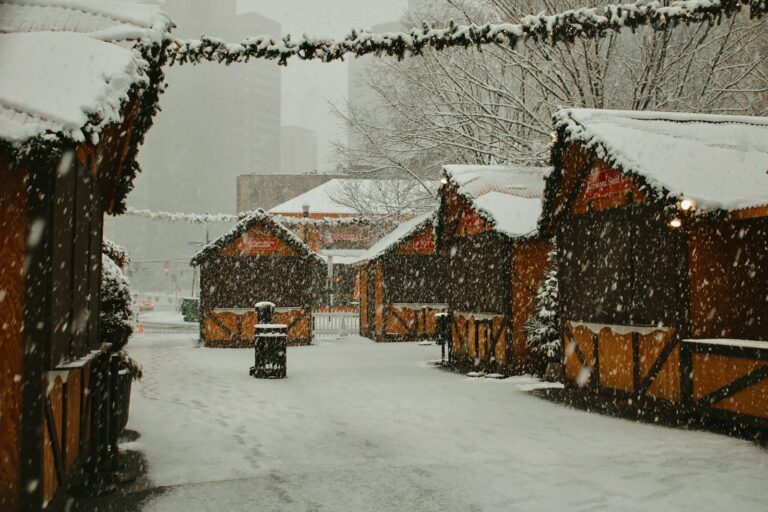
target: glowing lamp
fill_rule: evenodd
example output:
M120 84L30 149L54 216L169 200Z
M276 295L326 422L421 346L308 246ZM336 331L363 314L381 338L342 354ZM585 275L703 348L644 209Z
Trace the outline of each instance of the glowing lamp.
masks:
M691 199L683 199L680 203L680 209L684 211L689 211L693 210L697 207L696 206L695 202Z
M676 218L675 218L671 220L669 224L672 228L679 228L682 226L682 222L680 219Z

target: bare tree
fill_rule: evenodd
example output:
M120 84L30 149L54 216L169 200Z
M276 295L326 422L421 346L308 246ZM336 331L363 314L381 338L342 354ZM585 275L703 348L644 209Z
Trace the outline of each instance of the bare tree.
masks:
M356 134L355 144L337 144L338 160L348 172L401 177L421 181L435 176L443 163L520 164L540 164L547 161L552 112L560 106L764 115L768 113L768 18L753 20L742 14L718 24L710 23L676 27L660 32L645 28L613 34L601 40L584 39L555 45L524 44L515 49L501 46L425 52L424 56L399 62L383 58L371 63L367 86L376 94L376 104L335 110ZM450 18L463 23L518 22L523 15L542 11L555 12L594 4L594 0L436 0L428 22L445 25ZM418 20L410 20L405 24L418 25Z

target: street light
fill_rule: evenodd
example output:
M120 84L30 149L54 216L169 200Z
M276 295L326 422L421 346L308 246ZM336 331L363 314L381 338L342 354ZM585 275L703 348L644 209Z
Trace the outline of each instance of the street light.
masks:
M309 216L310 208L310 204L305 202L302 206L303 218L308 220ZM305 222L303 226L302 232L303 234L303 241L306 245L307 241L307 223Z

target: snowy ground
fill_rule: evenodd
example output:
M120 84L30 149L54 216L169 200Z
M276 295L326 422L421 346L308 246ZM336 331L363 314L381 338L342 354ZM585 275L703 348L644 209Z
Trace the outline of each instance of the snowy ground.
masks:
M197 348L192 333L150 331L128 344L132 354L144 364L145 378L134 387L130 427L142 433L139 440L127 446L145 451L154 485L169 488L146 503L144 511L251 510L304 511L460 511L725 510L768 510L768 452L750 443L718 435L675 430L576 411L530 396L522 390L530 386L530 379L503 380L474 379L441 371L426 364L439 356L439 347L410 344L377 344L358 338L328 341L317 346L289 349L287 381L261 381L247 376L252 354L250 350L217 350Z

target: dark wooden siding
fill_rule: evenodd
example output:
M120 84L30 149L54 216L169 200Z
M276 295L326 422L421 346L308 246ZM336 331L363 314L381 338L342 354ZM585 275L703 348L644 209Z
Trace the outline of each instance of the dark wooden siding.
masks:
M511 251L510 242L507 238L495 233L486 233L468 237L455 237L451 239L447 248L450 275L448 295L451 308L455 311L467 311L505 314L510 311L509 292L511 280Z
M691 231L691 295L693 336L699 338L716 338L720 337L768 341L768 217L731 222L703 222Z
M448 277L448 271L444 264L444 259L437 256L417 255L391 255L382 260L384 288L384 301L388 303L442 303L447 302L447 294L445 285Z
M0 433L0 510L18 510L21 484L20 461L22 398L22 382L15 376L23 374L24 348L22 335L24 322L24 278L22 272L26 249L26 193L24 181L24 174L21 170L11 169L10 164L0 154L0 227L0 295L0 318L6 327L0 330Z
M558 235L560 290L562 312L565 319L603 323L649 325L675 325L683 331L687 323L687 303L688 291L685 277L687 266L687 247L684 235L667 227L662 217L647 208L637 206L566 218L561 224Z
M250 308L260 301L271 301L279 307L302 306L314 306L318 303L325 277L325 266L320 262L312 258L273 256L258 256L254 257L212 257L201 265L201 295L203 307L212 308Z

